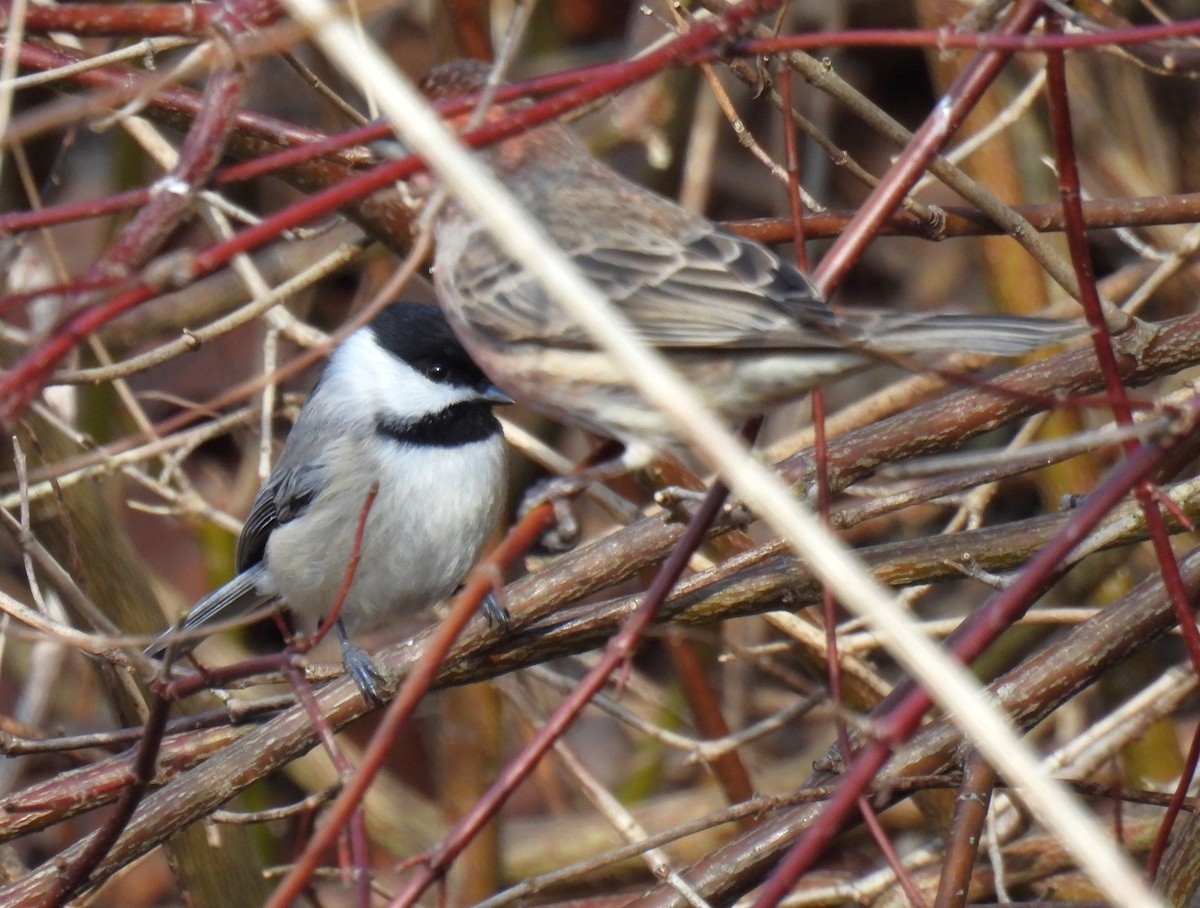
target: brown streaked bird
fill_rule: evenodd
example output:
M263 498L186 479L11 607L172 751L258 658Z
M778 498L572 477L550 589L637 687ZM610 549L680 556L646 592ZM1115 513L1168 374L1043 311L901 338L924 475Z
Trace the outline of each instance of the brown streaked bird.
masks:
M727 422L736 423L872 363L872 352L883 357L966 352L1014 356L1080 333L1081 325L1034 318L830 309L808 276L764 245L725 230L660 195L626 179L598 160L564 125L549 122L477 152L496 176L605 296ZM439 301L454 331L482 370L517 399L550 416L624 443L623 466L637 466L676 440L666 420L636 393L613 362L468 211L450 197L436 219L434 279ZM428 97L441 100L480 90L489 68L478 61L455 61L434 68L421 84Z

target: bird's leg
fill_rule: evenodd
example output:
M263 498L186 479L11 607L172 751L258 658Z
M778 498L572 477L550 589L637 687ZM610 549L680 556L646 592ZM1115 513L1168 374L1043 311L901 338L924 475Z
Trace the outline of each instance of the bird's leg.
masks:
M485 560L475 569L484 571L491 586L480 602L479 608L490 627L497 628L502 635L506 635L509 630L509 612L503 600L502 592L504 584L502 574L497 566ZM455 595L461 594L465 586L461 585L455 590Z
M356 644L351 641L341 618L337 618L335 624L342 648L344 666L347 672L351 676L363 697L372 706L382 705L386 699L386 681L369 654Z
M493 561L485 560L481 566L485 573L490 584L490 588L481 601L480 608L489 626L497 628L502 636L507 635L509 630L509 613L503 598L504 579L501 569Z
M616 456L608 456L616 442L610 442L599 449L585 466L569 474L541 480L528 488L517 515L522 518L530 511L543 504L549 504L553 510L554 526L543 534L541 544L552 552L568 551L577 543L580 530L570 506L571 500L587 490L592 484L606 481L647 465L653 458L654 450L646 445L626 443L622 452Z
M571 502L594 483L617 477L628 471L619 457L566 475L553 477L539 481L528 489L519 509L519 517L544 504L549 504L553 512L553 525L542 535L541 544L551 552L569 551L578 541L580 530L579 524L572 511Z
M507 609L502 603L493 589L485 595L481 604L481 610L489 625L498 629L502 635L507 634L509 629L509 614Z

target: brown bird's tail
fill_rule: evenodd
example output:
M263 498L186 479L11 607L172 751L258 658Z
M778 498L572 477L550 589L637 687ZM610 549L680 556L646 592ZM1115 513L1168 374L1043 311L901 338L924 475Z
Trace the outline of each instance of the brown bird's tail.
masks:
M1086 329L1084 323L1011 316L981 316L950 314L904 314L892 312L841 310L838 320L852 328L846 339L879 351L902 354L917 353L948 353L959 352L1004 355L1017 355L1081 335Z

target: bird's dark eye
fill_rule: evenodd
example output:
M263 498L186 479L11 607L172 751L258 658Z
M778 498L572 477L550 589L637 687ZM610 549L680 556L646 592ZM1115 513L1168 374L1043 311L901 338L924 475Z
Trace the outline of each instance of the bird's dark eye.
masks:
M449 370L447 366L441 363L436 362L426 364L424 368L424 375L432 381L437 382L445 380L449 374Z

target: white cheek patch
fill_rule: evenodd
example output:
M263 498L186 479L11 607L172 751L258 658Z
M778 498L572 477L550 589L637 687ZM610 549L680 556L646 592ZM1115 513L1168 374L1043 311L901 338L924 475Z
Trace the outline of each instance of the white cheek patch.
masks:
M328 399L333 407L347 413L371 418L383 412L400 420L409 420L439 412L451 405L476 396L470 389L433 382L419 372L378 345L369 329L362 329L352 335L333 353L318 392Z

